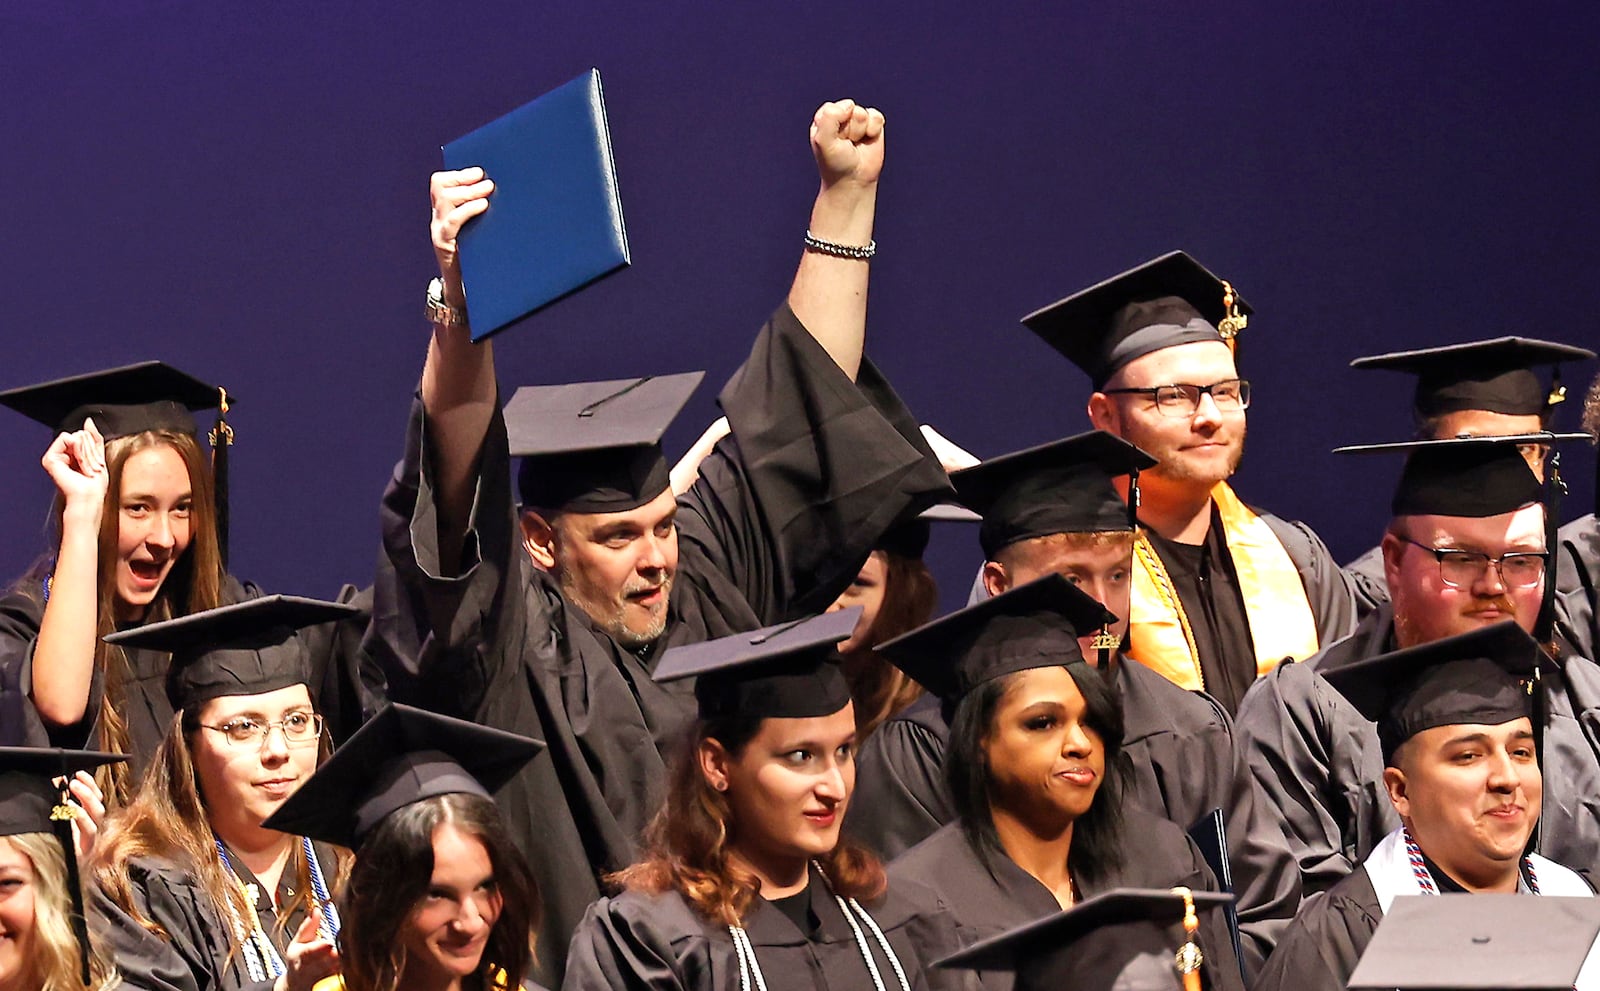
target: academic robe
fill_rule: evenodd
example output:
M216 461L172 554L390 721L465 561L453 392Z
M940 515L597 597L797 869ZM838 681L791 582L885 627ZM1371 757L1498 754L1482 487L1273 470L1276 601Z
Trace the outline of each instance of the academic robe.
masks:
M1564 637L1578 655L1594 659L1600 649L1600 526L1593 513L1564 525L1558 532L1558 569L1556 606L1557 632Z
M1389 601L1389 596L1381 546L1374 546L1355 559L1344 565L1343 570L1350 580L1357 602L1358 618L1363 618L1375 608Z
M784 304L771 319L719 398L733 430L702 464L699 480L678 500L679 565L673 579L665 634L644 651L626 650L563 598L557 579L533 565L522 548L514 514L511 467L504 424L497 412L484 439L459 574L445 575L440 565L428 426L420 400L413 404L404 458L383 499L383 531L394 583L380 578L370 639L383 640L392 699L542 739L548 748L496 796L538 877L546 908L540 943L543 980L557 984L570 932L600 891L598 877L633 862L639 833L664 800L667 751L677 745L694 710L691 682L658 685L650 675L663 649L731 634L822 610L848 585L880 534L895 520L949 496L949 483L911 416L869 360L853 384Z
M1125 729L1122 756L1126 799L1186 829L1218 807L1223 811L1247 968L1253 970L1269 954L1277 935L1293 916L1301 898L1297 867L1277 823L1277 814L1254 782L1230 720L1210 697L1181 689L1157 673L1129 660L1116 664L1118 692L1123 704ZM858 788L853 797L844 828L850 835L891 860L955 819L942 771L949 732L935 699L928 695L885 723L863 745L858 757Z
M1233 556L1215 506L1205 542L1197 546L1169 541L1147 527L1144 532L1170 576L1192 630L1205 690L1232 716L1258 673L1256 654ZM1324 646L1350 633L1357 621L1357 598L1354 581L1337 566L1329 550L1307 525L1255 510L1284 548L1298 572L1314 620L1318 643Z
M269 991L274 980L251 981L243 950L230 953L233 924L214 908L192 871L161 857L135 857L127 864L134 902L140 913L168 933L166 940L148 930L92 883L88 885L88 910L91 941L103 941L112 954L124 989L143 991ZM298 907L280 922L272 901L249 871L231 857L236 877L256 891L256 913L263 931L282 957L306 915ZM337 863L335 850L320 843L314 845L320 864L332 885ZM279 904L287 904L295 897L296 873L286 868L276 891Z
M1252 772L1280 819L1291 850L1299 864L1305 895L1327 890L1356 867L1399 822L1382 784L1384 764L1374 722L1367 720L1320 675L1395 649L1391 606L1374 609L1352 635L1303 662L1284 664L1258 682L1245 698L1236 721ZM1548 703L1543 732L1541 762L1544 778L1544 807L1537 849L1543 856L1583 871L1600 868L1600 665L1566 652L1558 661L1543 666Z
M1383 918L1386 905L1396 894L1381 897L1373 879L1399 869L1407 873L1410 867L1393 859L1369 856L1360 868L1347 875L1320 897L1308 902L1284 935L1262 974L1252 982L1252 991L1343 991ZM1593 894L1586 882L1562 866L1536 856L1534 866L1542 893L1578 896ZM1428 860L1431 876L1442 896L1471 896ZM1591 991L1595 986L1584 980L1590 972L1587 966L1576 988ZM1519 886L1520 893L1530 894L1524 874ZM1385 892L1394 892L1394 885L1384 884ZM1409 886L1399 893L1417 894ZM1400 884L1415 884L1402 876Z
M343 742L381 704L383 688L376 664L362 661L361 632L367 628L372 592L345 585L336 601L356 604L364 612L345 621L308 628L300 634L309 651L312 673L309 689L335 743ZM146 649L124 648L127 665L122 687L124 703L119 710L126 722L129 744L129 772L137 781L164 737L174 712L165 687L171 654ZM12 676L0 675L0 714L8 713L8 696L16 695L25 700L31 695L33 654L45 606L41 584L30 581L0 598L0 667L16 666ZM24 716L19 735L28 745L100 750L96 719L105 690L105 672L93 673L84 719L70 726L48 726L31 707L15 703ZM229 577L222 593L224 605L265 595L258 586ZM8 728L0 730L0 736L12 736Z
M1052 892L998 849L990 851L986 862L971 845L957 821L946 826L895 860L889 867L891 889L900 889L924 910L949 912L963 947L1059 911L1061 906ZM1106 878L1091 884L1074 877L1080 901L1119 887L1168 888L1181 885L1196 890L1218 890L1215 880L1192 840L1175 824L1131 806L1124 809L1124 824L1120 831L1122 864ZM1244 988L1226 919L1220 910L1203 913L1200 936L1207 987L1213 991ZM985 970L978 975L982 991L1011 991L1015 980L1013 972Z
M677 891L656 895L630 891L595 902L573 935L563 991L742 991L739 962L728 927L707 920ZM765 899L757 898L743 922L768 991L870 991L875 987L850 923L814 866L806 893L815 929L805 933L789 916ZM966 987L970 982L955 972L931 970L929 963L960 948L953 922L945 911L902 898L893 886L880 900L863 904L893 949L911 991ZM895 969L868 927L856 920L886 991L901 991Z

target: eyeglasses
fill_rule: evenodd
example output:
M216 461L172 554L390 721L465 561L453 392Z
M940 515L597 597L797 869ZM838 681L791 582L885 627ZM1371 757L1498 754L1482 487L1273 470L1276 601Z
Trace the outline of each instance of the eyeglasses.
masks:
M324 722L320 714L297 710L286 715L281 720L265 721L246 716L229 720L218 726L200 724L200 728L222 733L232 745L240 748L251 746L259 748L264 745L273 728L281 729L286 743L290 746L304 746L314 744L320 740Z
M1152 399L1162 414L1174 418L1192 417L1197 412L1201 396L1209 395L1220 412L1238 412L1248 408L1250 401L1250 382L1237 378L1221 381L1205 386L1178 383L1152 387L1109 389L1101 390L1108 395L1126 394L1147 396Z
M1515 588L1530 588L1538 585L1545 575L1546 565L1549 556L1547 552L1522 552L1506 554L1496 558L1477 552L1435 548L1408 538L1402 537L1405 542L1423 549L1434 555L1439 567L1441 579L1445 585L1456 588L1469 587L1481 578L1490 566L1494 567L1502 584Z

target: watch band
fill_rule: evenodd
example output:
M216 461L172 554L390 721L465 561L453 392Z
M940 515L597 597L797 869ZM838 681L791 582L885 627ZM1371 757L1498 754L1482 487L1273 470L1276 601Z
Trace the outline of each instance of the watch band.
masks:
M443 299L443 283L441 278L435 277L428 285L426 301L426 316L431 323L446 327L457 326L464 327L468 326L468 315L464 309L450 305Z

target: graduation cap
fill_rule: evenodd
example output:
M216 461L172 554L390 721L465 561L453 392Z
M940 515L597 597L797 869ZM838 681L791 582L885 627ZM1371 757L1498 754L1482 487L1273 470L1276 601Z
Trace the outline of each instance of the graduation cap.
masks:
M1394 898L1348 982L1350 989L1398 989L1404 991L1499 989L1571 991L1600 929L1600 898L1533 896L1513 894L1452 894L1440 896L1403 896Z
M356 615L361 609L352 605L288 595L269 595L107 635L105 642L172 653L166 684L168 697L175 709L188 710L217 697L261 694L310 681L309 659L297 634L303 628Z
M408 805L439 795L465 793L489 798L546 747L542 741L399 704L391 704L382 709L343 744L262 824L265 828L316 839L355 849L386 816Z
M1418 376L1413 407L1419 420L1463 410L1481 410L1510 415L1542 415L1565 399L1565 390L1559 383L1559 363L1566 361L1581 361L1595 358L1595 352L1587 349L1523 337L1509 336L1438 347L1394 352L1358 358L1349 363L1351 368L1392 370ZM1553 379L1549 390L1543 386L1534 370L1541 365L1552 365Z
M1097 430L993 458L950 474L960 500L984 517L978 540L990 560L1003 548L1018 541L1049 534L1133 530L1131 506L1138 502L1132 490L1126 502L1112 485L1113 477L1136 474L1156 464L1156 460L1135 446L1105 431Z
M233 400L224 388L201 381L158 360L87 373L0 392L0 403L61 433L81 430L90 417L105 440L162 429L196 436L198 430L193 412L217 408L217 420L209 436L212 453L217 527L223 559L226 564L229 543L228 450L235 436L225 419Z
M79 945L83 985L89 985L90 946L82 896L82 887L71 829L77 810L69 801L67 782L78 771L92 771L101 766L127 760L125 755L88 751L0 746L0 837L34 833L53 833L62 846L67 870L67 886L71 899L71 924ZM53 781L58 778L63 779L59 785Z
M906 558L921 559L931 538L931 523L967 523L980 522L981 517L970 510L955 504L939 503L905 520L894 524L879 538L874 549L886 551Z
M1202 891L1120 888L1090 898L1062 912L1025 924L934 962L937 968L1014 972L1016 991L1112 991L1167 991L1184 987L1178 961L1182 956L1198 970L1200 954L1189 951L1193 947L1190 904L1196 912L1224 907L1233 901L1232 894Z
M660 447L660 438L703 379L703 371L661 376L519 388L504 409L511 455L522 458L518 479L522 506L530 509L592 513L615 512L636 508L654 499L669 487L670 469Z
M1244 329L1252 309L1227 282L1218 278L1183 251L1173 251L1027 315L1022 322L1089 375L1096 389L1102 387L1118 370L1139 357L1172 346L1203 341L1222 341L1234 347L1236 335Z
M1534 714L1530 683L1541 661L1538 643L1510 619L1484 628L1384 654L1323 673L1323 677L1369 720L1375 721L1384 758L1388 762L1401 745L1416 734L1434 727L1465 724L1498 725Z
M1336 447L1335 453L1406 453L1408 457L1391 501L1391 515L1432 515L1481 518L1511 512L1542 500L1542 484L1520 449L1526 444L1546 445L1587 438L1583 433L1545 433L1451 438Z
M940 618L878 646L876 650L928 690L945 701L958 699L987 681L1022 670L1085 662L1077 640L1117 621L1117 616L1059 574L1053 573Z
M657 683L696 677L695 692L701 719L715 719L737 714L766 718L810 718L836 714L852 699L841 666L836 646L850 636L862 611L858 606L665 651L653 675Z

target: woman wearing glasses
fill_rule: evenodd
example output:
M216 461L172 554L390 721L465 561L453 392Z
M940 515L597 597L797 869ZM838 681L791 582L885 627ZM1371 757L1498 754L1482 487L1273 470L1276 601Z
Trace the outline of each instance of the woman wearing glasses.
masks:
M95 914L130 987L191 989L243 988L302 991L337 970L337 914L332 908L330 885L340 874L344 852L261 826L312 773L323 753L322 718L311 706L306 652L298 631L348 615L351 606L273 595L113 635L120 644L173 653L167 689L175 714L133 800L113 817L99 841L93 870Z

